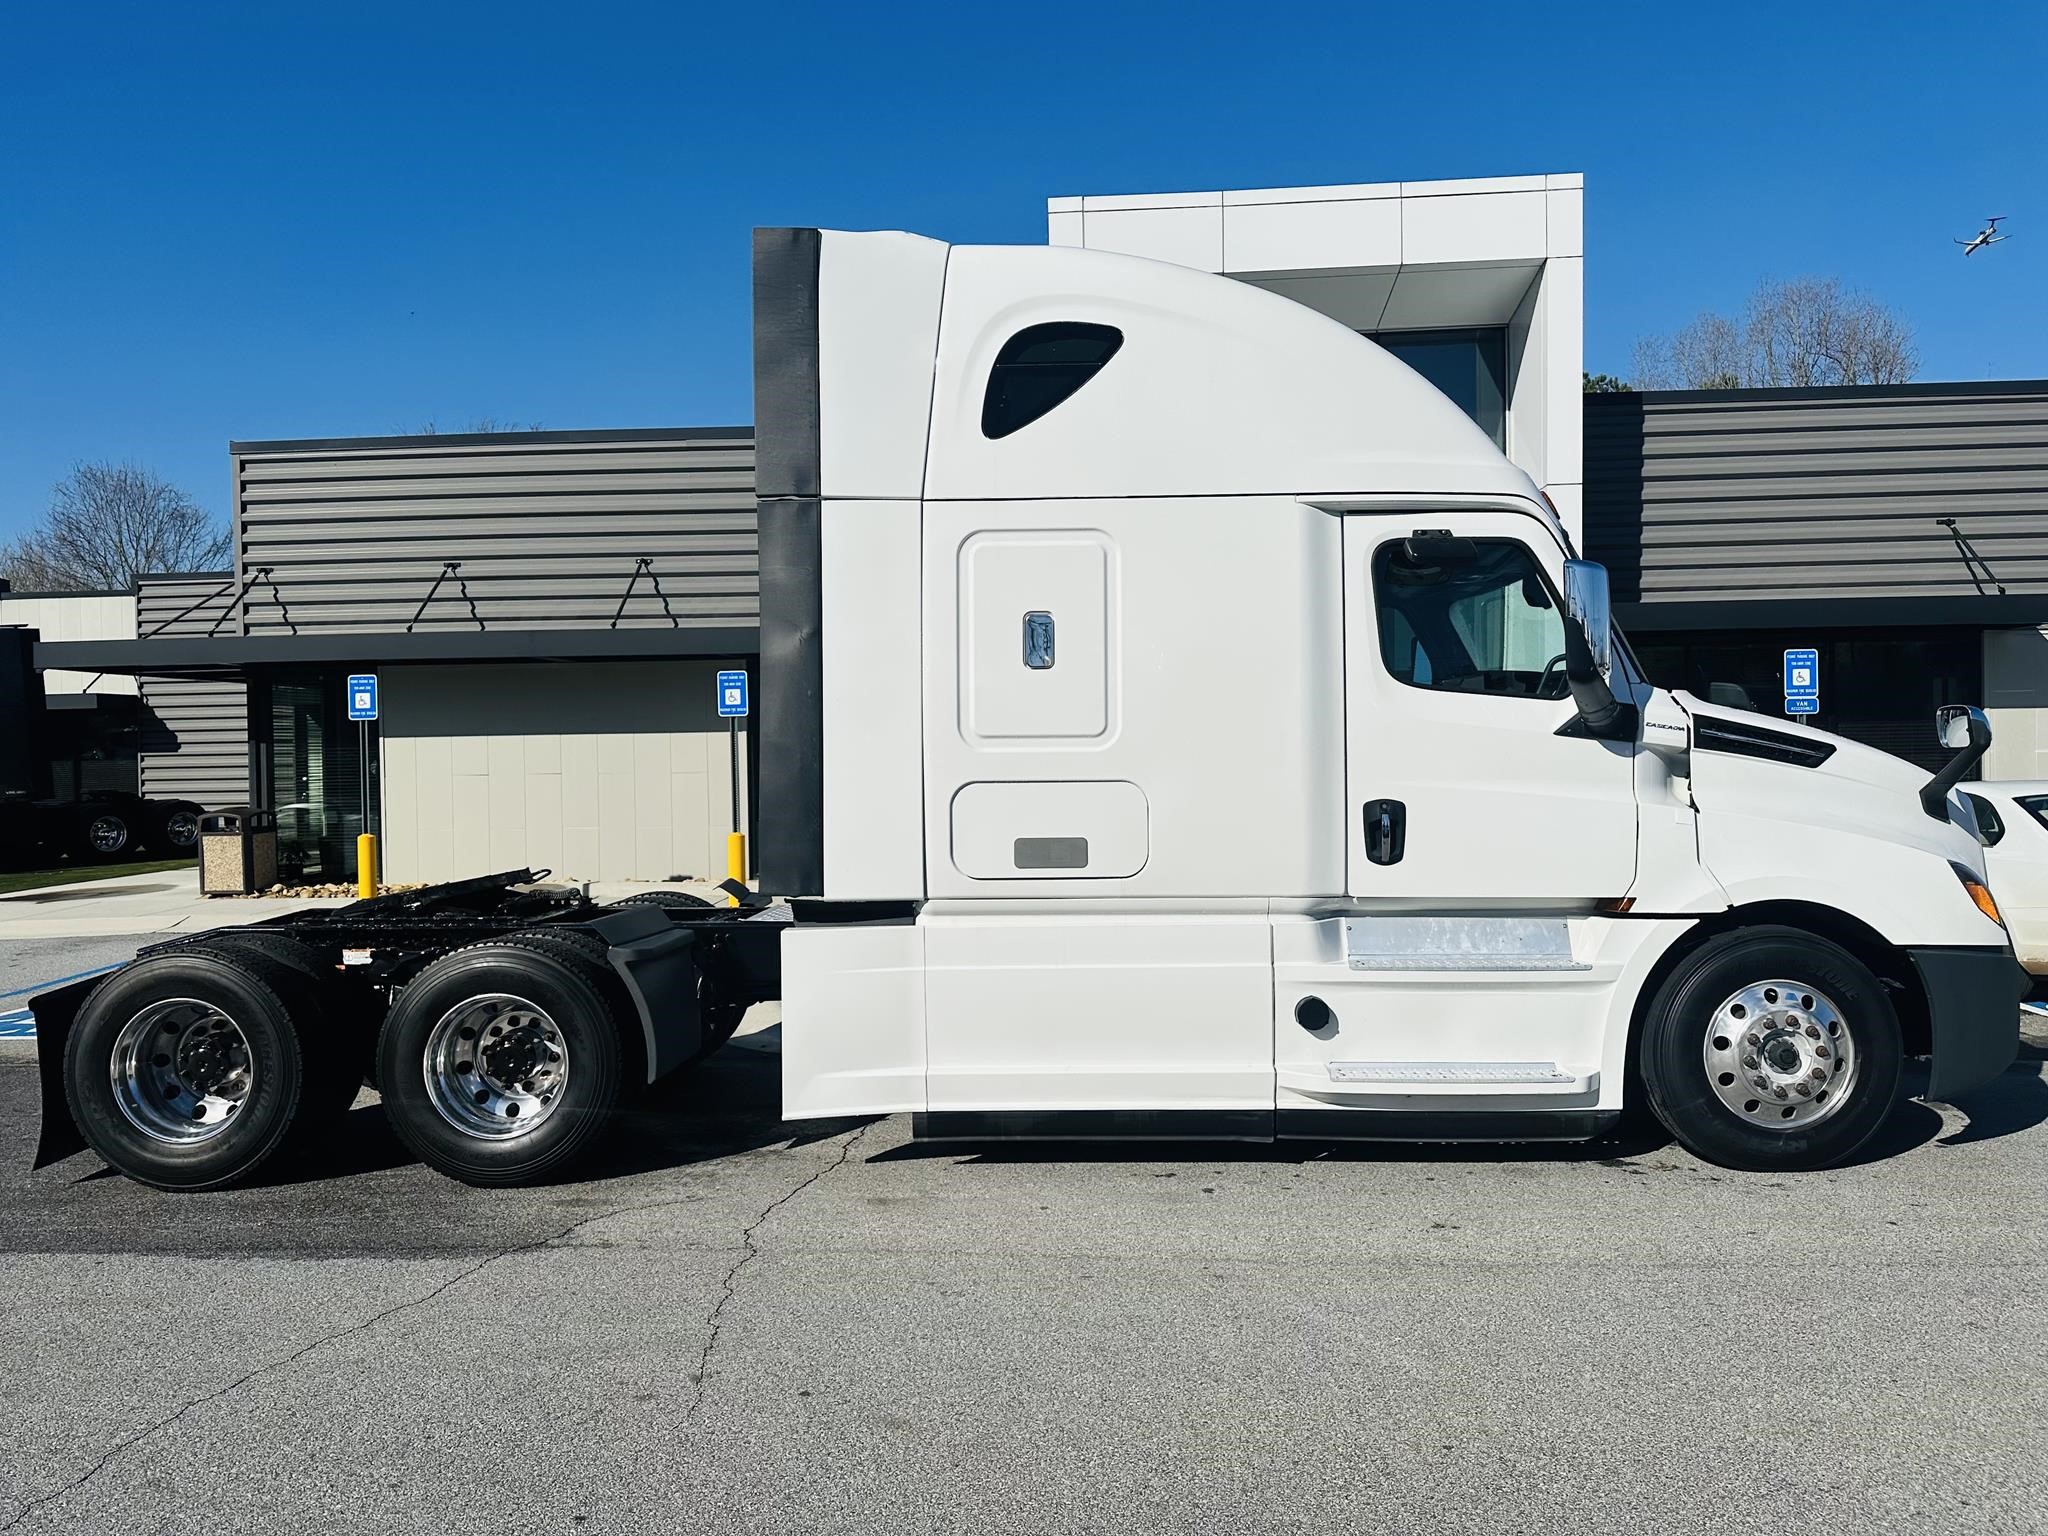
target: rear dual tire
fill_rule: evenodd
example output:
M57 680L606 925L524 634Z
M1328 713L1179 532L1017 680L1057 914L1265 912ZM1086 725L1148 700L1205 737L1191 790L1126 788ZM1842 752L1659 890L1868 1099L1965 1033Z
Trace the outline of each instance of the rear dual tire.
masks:
M530 933L494 940L448 955L428 966L406 989L386 1020L377 1057L386 1115L399 1138L423 1161L448 1176L478 1186L520 1185L556 1177L588 1151L618 1108L627 1070L617 986L594 936Z
M226 945L188 947L138 960L100 983L81 1005L65 1044L65 1094L74 1122L90 1147L112 1167L138 1181L167 1190L207 1190L245 1182L281 1150L331 1126L337 1095L325 1077L330 1025L316 980L277 957Z

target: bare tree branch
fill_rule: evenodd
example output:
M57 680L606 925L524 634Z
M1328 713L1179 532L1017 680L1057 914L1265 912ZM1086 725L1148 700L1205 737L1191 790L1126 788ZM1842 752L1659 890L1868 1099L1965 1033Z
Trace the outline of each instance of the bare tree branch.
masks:
M444 429L451 434L498 434L544 430L541 422L512 422L493 417L485 416L459 426ZM408 435L423 436L442 435L444 430L433 420L428 420Z
M182 491L143 467L99 462L79 464L53 488L50 506L38 526L0 549L0 573L21 590L64 591L128 588L144 573L219 568L229 558L230 538L219 522Z
M1867 294L1845 288L1837 278L1801 278L1788 281L1764 280L1746 300L1741 321L1712 312L1703 313L1671 337L1646 336L1636 343L1634 381L1639 388L1808 387L1825 385L1901 383L1913 378L1920 362L1909 322Z

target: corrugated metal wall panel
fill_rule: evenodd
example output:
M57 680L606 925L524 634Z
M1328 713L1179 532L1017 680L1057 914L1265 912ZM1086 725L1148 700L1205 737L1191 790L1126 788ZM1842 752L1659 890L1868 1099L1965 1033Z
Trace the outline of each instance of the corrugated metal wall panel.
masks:
M1585 524L1588 553L1611 567L1617 601L1646 603L1789 598L1924 597L2048 593L2048 381L1987 385L1949 384L1804 391L1731 391L1590 395L1585 400L1586 467ZM1936 521L1954 517L1956 532Z
M140 748L140 793L149 797L192 800L209 808L248 801L247 703L245 686L237 682L143 677L142 698L152 717ZM142 577L137 588L137 628L140 635L192 636L235 633L233 578L229 572Z
M252 582L242 610L247 634L402 631L434 590L416 629L583 629L608 627L631 585L633 596L620 627L753 625L758 619L758 572L752 438L750 429L676 429L604 434L509 434L493 437L238 445L234 458L238 558L245 577L265 566L271 573ZM632 578L642 556L652 560L651 575ZM435 591L446 561L462 563Z

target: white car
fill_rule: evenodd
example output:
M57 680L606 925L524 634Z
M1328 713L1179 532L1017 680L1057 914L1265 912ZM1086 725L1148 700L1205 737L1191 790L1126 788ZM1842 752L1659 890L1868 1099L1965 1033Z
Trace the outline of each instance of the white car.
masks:
M1986 847L1987 873L2020 962L2034 976L2048 976L2048 780L1981 782L1961 787L1978 820L1980 839Z

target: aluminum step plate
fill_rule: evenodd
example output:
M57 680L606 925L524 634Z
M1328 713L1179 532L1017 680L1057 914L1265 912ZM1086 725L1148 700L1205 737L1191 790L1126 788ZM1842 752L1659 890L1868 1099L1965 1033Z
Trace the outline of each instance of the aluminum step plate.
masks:
M1569 1083L1576 1079L1560 1070L1555 1062L1332 1062L1327 1065L1328 1076L1333 1082L1390 1084L1453 1083L1484 1085L1520 1085Z
M1591 968L1574 957L1568 923L1560 919L1420 916L1353 918L1345 919L1345 948L1349 969L1365 971L1424 971L1447 972L1504 971L1585 971Z

